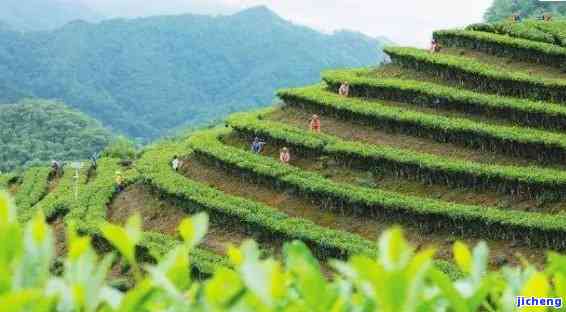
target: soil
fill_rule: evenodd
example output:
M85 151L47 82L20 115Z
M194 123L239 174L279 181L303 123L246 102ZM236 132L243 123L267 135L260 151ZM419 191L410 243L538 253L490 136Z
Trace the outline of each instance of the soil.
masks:
M50 225L53 231L54 236L55 240L55 254L57 258L64 257L67 253L67 248L66 229L63 217L59 217L53 221Z
M141 214L143 222L143 230L157 232L175 236L177 233L177 227L183 218L189 217L180 207L176 207L165 202L157 199L153 195L149 187L141 185L134 185L129 187L123 192L117 195L108 208L107 219L111 223L124 224L129 217L137 213Z
M8 191L10 195L15 196L17 193L20 187L20 184L18 183L13 183L8 186Z
M108 211L107 220L112 223L123 224L127 221L128 217L136 213L140 213L143 220L143 230L161 233L173 236L177 236L177 228L182 219L190 216L182 208L174 205L168 201L157 199L150 187L143 185L136 184L129 187L123 192L116 197L114 201L110 204ZM211 222L208 233L204 240L200 246L219 254L225 254L226 248L230 245L239 246L249 236L240 229L219 226Z
M48 193L50 193L55 190L58 186L60 181L60 177L59 179L58 177L48 181Z

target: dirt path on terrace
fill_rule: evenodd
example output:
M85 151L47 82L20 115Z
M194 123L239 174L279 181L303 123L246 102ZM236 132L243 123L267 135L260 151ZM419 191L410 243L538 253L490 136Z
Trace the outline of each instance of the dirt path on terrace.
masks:
M142 217L144 231L148 231L157 232L173 236L177 236L177 228L182 219L190 216L180 207L178 207L167 201L158 199L153 195L151 190L148 186L140 185L133 185L117 196L113 202L109 206L107 218L109 222L120 224L124 224L128 217L136 213L140 213ZM240 229L219 226L211 222L208 233L200 246L216 253L224 255L227 247L231 244L235 246L240 246L243 241L250 237Z

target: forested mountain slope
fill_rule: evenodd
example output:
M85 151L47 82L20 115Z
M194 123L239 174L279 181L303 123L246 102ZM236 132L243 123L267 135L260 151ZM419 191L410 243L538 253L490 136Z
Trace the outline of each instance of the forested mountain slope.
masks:
M2 0L0 3L0 21L5 23L18 30L24 31L45 30L54 29L74 20L96 21L101 19L101 16L91 10L76 0L26 0L22 1L16 0Z
M109 142L110 133L101 127L100 123L74 110L70 109L63 104L42 100L24 100L16 104L0 105L0 171L6 171L22 165L30 165L40 162L46 162L52 159L64 160L85 159L95 151L99 151Z
M243 110L271 103L276 89L285 86L296 86L318 81L321 69L337 67L354 67L378 64L383 58L382 47L378 41L356 33L344 32L328 35L285 21L264 7L257 7L229 16L214 17L191 15L154 17L128 20L116 19L94 24L74 22L52 32L20 33L0 31L0 102L12 102L23 97L57 98L100 120L107 126L136 138L154 138L173 128L201 123L220 118L232 111Z

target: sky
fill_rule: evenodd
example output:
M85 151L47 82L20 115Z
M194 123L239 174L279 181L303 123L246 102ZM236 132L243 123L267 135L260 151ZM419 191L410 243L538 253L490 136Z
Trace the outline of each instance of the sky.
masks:
M190 13L215 15L220 14L230 14L249 7L259 5L265 5L287 20L323 31L328 32L339 29L346 29L358 31L373 37L384 36L401 45L416 46L425 46L430 42L432 30L460 27L473 23L482 21L482 16L493 0L367 0L274 0L270 1L262 0L72 0L83 2L103 15L114 17L118 16L129 17L163 14L177 14Z

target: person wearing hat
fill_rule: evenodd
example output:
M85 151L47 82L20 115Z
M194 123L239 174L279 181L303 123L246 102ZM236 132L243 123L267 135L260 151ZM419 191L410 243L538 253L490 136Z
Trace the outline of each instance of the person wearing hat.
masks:
M339 95L342 96L347 97L349 96L349 92L350 88L349 87L349 83L347 82L343 82L340 87L339 90Z
M288 148L287 147L283 147L280 153L280 159L281 163L285 164L289 164L289 163L291 159L290 153Z
M436 39L433 39L431 42L430 52L432 53L436 53L440 52L441 48L440 44L439 43Z
M179 168L181 164L181 162L178 157L179 156L175 155L171 163L172 167L174 171L178 171Z
M310 129L310 131L317 133L320 133L321 129L321 122L319 116L315 114L311 117L309 125Z
M262 152L263 148L266 143L262 141L257 137L255 137L251 145L251 151L254 153L259 154Z

